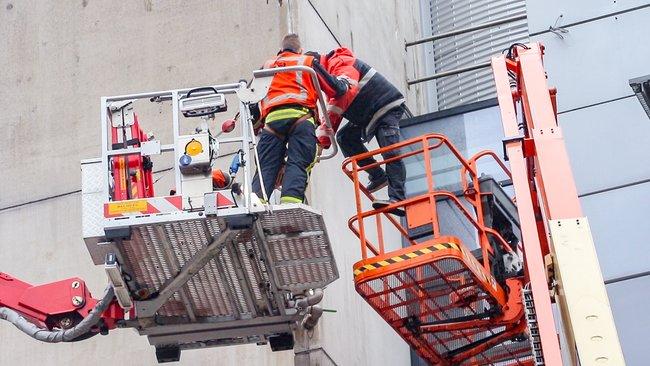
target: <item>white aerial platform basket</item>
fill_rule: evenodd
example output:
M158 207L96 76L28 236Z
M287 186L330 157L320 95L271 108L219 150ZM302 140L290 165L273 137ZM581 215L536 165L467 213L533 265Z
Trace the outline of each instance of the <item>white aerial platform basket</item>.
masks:
M228 191L236 205L220 208L214 204L214 192L205 192L205 204L189 208L184 206L183 174L177 166L182 153L178 143L185 137L180 134L179 101L186 97L189 89L102 98L102 158L82 161L83 236L95 265L104 265L120 303L131 315L118 326L135 328L141 335L147 335L151 344L162 350L176 350L247 343L270 344L276 350L293 348L292 334L323 296L322 289L339 277L322 215L305 204L263 205L251 192L252 172L256 158L248 101L239 100L239 117L242 125L240 137L216 138L219 144L239 144L242 172L237 176L241 181L238 197ZM174 153L176 195L111 202L111 157L131 154L149 155L152 150L135 147L112 149L109 140L111 124L109 120L110 106L114 103L142 99L171 102L174 145L161 145L159 153ZM224 95L249 90L245 82L212 86L214 92ZM111 205L135 207L120 215L108 215L106 210ZM175 356L167 357L159 355L159 361L173 360ZM141 208L153 206L159 209L146 211ZM156 129L149 123L146 128Z

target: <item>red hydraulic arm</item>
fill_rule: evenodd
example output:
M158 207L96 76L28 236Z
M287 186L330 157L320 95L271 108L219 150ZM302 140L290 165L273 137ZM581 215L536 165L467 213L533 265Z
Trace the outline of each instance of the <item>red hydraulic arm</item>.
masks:
M4 273L0 272L0 317L10 321L12 315L17 314L35 326L34 330L40 328L39 332L71 330L90 314L98 304L98 300L92 297L83 280L79 278L72 278L37 286L29 284ZM99 333L104 333L116 327L116 322L124 317L124 312L113 298L111 289L108 300L108 304L99 315L96 323L92 325L88 331L80 335L76 339L83 339ZM68 339L61 337L59 341L73 341L74 339ZM13 324L22 329L21 324ZM23 326L27 323L23 322Z
M550 285L557 285L555 295L561 311L563 330L568 342L567 352L573 364L587 364L606 363L612 365L625 365L587 219L583 215L561 129L557 120L556 90L548 86L543 65L544 46L536 42L526 45L514 44L506 55L493 58L492 66L505 135L504 147L510 166L520 220L526 273L530 286L538 330L534 350L536 359L548 365L562 365L562 360L549 289ZM552 267L553 283L549 285L548 262Z
M71 278L60 281L35 286L0 272L0 318L10 321L24 332L39 340L49 342L73 341L83 339L99 333L105 333L116 327L118 321L124 319L124 311L113 297L113 289L109 288L100 300L93 298L82 278ZM111 157L111 170L113 178L112 197L114 201L153 197L152 164L149 157L131 153L115 155ZM112 149L118 150L141 146L148 138L140 127L137 117L127 103L116 110L111 110L111 129Z
M509 57L498 57L493 59L492 65L505 135L504 146L510 165L520 221L525 257L525 268L533 297L539 330L539 337L545 363L552 365L561 365L562 361L559 342L554 321L544 260L544 256L550 253L544 227L544 217L541 213L539 198L529 160L534 154L535 145L531 136L526 136L520 131L515 108L517 100L526 104L522 107L526 112L526 121L532 122L530 104L531 97L547 101L547 106L551 106L550 94L546 86L546 80L535 80L536 83L543 83L542 92L544 96L533 90L542 85L531 85L528 91L523 83L516 84L516 89L511 89L509 73L519 75L521 65L514 59L518 47L514 45ZM543 113L547 123L556 123L554 109L548 108L539 110L539 106L535 113ZM565 178L569 180L569 195L572 190L575 197L577 199L570 169ZM538 56L541 63L541 52Z

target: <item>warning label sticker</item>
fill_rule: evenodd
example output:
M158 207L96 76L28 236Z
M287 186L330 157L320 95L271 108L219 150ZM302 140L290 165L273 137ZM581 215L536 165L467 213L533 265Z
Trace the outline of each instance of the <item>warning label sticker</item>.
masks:
M147 209L147 200L130 200L124 201L112 202L108 203L108 215L117 215L125 213L138 212L145 212Z

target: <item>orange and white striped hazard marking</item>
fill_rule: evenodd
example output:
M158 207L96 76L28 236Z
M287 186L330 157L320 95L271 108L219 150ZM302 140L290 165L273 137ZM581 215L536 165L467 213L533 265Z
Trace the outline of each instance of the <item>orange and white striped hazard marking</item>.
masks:
M104 204L104 218L110 218L138 215L175 212L182 211L182 196L168 196L166 197L157 197L142 199L138 199L110 202Z

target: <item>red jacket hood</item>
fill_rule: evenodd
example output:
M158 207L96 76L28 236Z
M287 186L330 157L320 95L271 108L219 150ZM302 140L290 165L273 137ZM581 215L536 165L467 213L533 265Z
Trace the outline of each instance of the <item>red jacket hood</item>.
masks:
M330 59L333 61L337 59L339 60L347 58L350 59L354 59L355 57L353 53L350 49L344 47L340 47L331 51L331 52L326 55L321 55L320 63L326 68L328 72L332 72L331 71Z
M333 56L345 56L354 57L354 56L353 52L349 49L344 47L341 47L333 50Z

